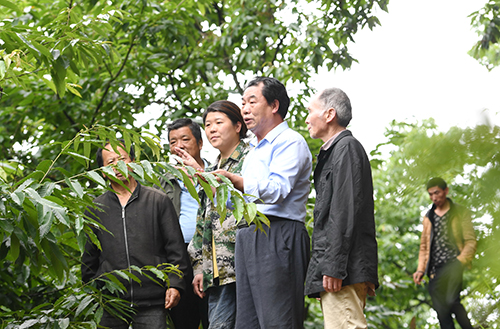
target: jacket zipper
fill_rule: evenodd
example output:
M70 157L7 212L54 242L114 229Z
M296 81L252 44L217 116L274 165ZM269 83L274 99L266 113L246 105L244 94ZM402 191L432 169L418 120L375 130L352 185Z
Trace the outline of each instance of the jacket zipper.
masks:
M128 270L130 271L131 266L129 249L126 223L125 212L125 206L122 206L122 218L124 235L125 245L126 256L127 260ZM134 294L133 283L131 279L129 277L130 287L130 292L131 302L130 306L132 307L133 306Z

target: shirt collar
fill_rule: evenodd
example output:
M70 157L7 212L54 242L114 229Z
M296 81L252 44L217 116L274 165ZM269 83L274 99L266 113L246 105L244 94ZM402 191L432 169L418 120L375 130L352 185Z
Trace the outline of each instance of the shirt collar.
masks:
M230 159L233 161L239 161L242 156L243 156L243 152L242 151L246 144L244 141L240 141L240 142L236 148L229 157L227 160L222 163L221 162L221 167ZM216 161L218 163L220 160L221 155L219 154Z
M268 143L272 143L274 140L276 138L284 131L289 128L289 127L286 121L284 121L278 125L271 130L266 135L260 142L256 143L255 139L253 144L251 145L254 146L261 144L265 139ZM255 142L256 145L254 145Z
M334 135L327 141L322 145L320 149L325 151L329 149L332 145L334 141L344 130L342 130Z

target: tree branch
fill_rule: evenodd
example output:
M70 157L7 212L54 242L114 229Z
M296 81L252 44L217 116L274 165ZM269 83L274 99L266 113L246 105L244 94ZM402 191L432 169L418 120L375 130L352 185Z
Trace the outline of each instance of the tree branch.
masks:
M229 57L225 49L223 49L224 57L226 64L227 65L232 77L240 94L243 94L244 90L241 86L238 79L236 72L233 70L231 62Z
M67 119L68 119L71 124L71 125L76 132L78 133L80 131L76 125L76 123L69 115L64 109L63 112L63 113Z
M176 99L176 100L180 102L181 106L185 109L190 112L193 112L193 109L184 104L179 96L176 92L175 87L176 85L173 77L171 74L167 74L168 77L170 81L170 85L172 86L172 92Z
M284 40L286 36L287 35L284 35L279 38L279 42L277 46L276 47L275 52L271 61L272 64L275 60L276 60L278 52L279 52L281 47L283 44Z
M117 79L123 70L128 60L130 54L135 44L135 40L133 38L132 40L129 47L129 48L125 57L118 71L115 76L112 76L107 85L99 103L96 108L92 117L91 121L90 126L93 126L95 122L100 109L101 108L113 82Z

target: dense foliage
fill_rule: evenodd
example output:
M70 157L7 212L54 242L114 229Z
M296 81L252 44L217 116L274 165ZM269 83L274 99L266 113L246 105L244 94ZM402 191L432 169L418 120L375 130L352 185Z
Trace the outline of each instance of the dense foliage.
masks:
M213 101L227 98L229 92L240 92L247 80L255 75L272 75L284 82L300 82L302 91L295 96L298 101L309 94L309 76L321 66L348 68L354 59L345 48L363 26L373 27L379 23L372 11L379 6L386 11L387 0L351 1L312 0L308 1L235 0L231 1L185 0L181 1L91 0L52 1L44 0L0 0L0 79L2 107L0 114L5 125L0 133L0 156L5 159L16 157L29 166L32 155L14 151L13 146L19 144L42 145L61 140L69 140L84 127L90 127L97 122L103 125L133 125L135 115L142 113L150 103L161 104L156 125L161 132L166 121L185 116L196 116ZM50 149L42 148L38 157L44 159L55 158Z
M93 169L92 155L105 139L125 138L127 144L134 141L142 155L133 166L136 177L148 183L154 183L160 170L176 171L165 163L166 152L154 137L141 132L141 127L135 126L135 117L145 111L154 102L162 107L156 127L161 132L166 122L182 116L196 116L212 101L226 98L229 92L240 92L249 77L260 74L273 75L285 82L300 82L307 91L309 75L321 66L348 68L354 60L345 47L358 30L365 26L373 27L379 23L372 13L374 7L386 8L387 0L334 2L328 0L307 2L243 1L95 1L0 0L0 159L1 194L0 205L0 290L2 314L1 327L94 327L102 309L110 301L89 286L82 287L79 278L79 259L85 237L93 223L83 216L83 210L90 206L92 197L102 192L106 185L101 176L101 170ZM256 207L235 202L242 210L236 212L247 220L256 215ZM226 184L220 184L216 198L230 192ZM122 164L117 166L125 173L126 167ZM117 272L121 276L131 276L126 272ZM231 195L237 202L239 193ZM303 91L297 101L308 93Z
M31 327L45 328L94 327L103 305L116 305L118 311L125 306L115 299L111 301L91 285L83 286L79 279L79 259L86 233L93 223L83 216L83 210L92 205L92 197L103 192L106 186L100 169L94 169L93 154L105 139L125 138L126 143L134 142L139 152L139 160L133 166L135 178L153 185L162 170L174 172L186 181L186 176L168 165L166 151L158 139L135 125L137 115L144 113L150 104L159 104L159 120L153 124L160 133L167 122L182 116L196 117L211 102L241 91L247 80L255 75L272 75L299 88L292 94L294 105L300 104L310 94L309 77L320 68L348 68L354 60L347 48L357 31L365 26L372 28L379 23L373 13L376 8L387 9L387 0L335 1L273 1L269 0L209 1L180 0L176 1L98 1L0 0L0 328ZM477 323L497 329L500 272L498 255L500 226L498 179L500 170L498 152L499 128L483 126L439 132L431 121L416 125L394 123L387 133L388 140L372 154L374 174L381 282L377 297L368 301L367 314L371 328L437 328L426 290L411 283L411 274L415 269L422 213L430 203L422 186L430 176L441 175L451 183L452 198L472 209L480 243L473 269L466 274L465 302ZM496 65L493 49L498 46L498 3L490 0L483 10L473 15L473 23L479 30L486 25L483 42L477 46L475 56L489 65ZM310 139L303 123L305 114L301 105L292 107L289 120L307 139L313 154L319 149L320 141ZM316 300L308 300L307 328L322 327L321 312ZM241 204L241 217L250 218L256 215L254 206ZM161 281L165 273L153 269L146 269ZM229 192L227 184L219 184L220 197ZM120 287L110 279L106 283L119 292ZM131 272L119 271L115 275L133 277Z

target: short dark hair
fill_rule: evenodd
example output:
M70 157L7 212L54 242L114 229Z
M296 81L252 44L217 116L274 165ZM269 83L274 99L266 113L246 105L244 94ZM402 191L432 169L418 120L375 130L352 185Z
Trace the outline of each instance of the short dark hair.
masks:
M174 121L167 127L168 131L168 138L170 142L170 132L184 127L189 127L198 145L202 144L202 139L201 128L199 124L188 118L181 118Z
M102 154L103 148L98 148L97 152L96 153L96 159L98 166L99 167L103 167L103 159ZM129 156L132 161L135 160L135 153L133 145L131 143L130 149L128 152ZM125 141L122 139L118 139L118 140L123 147L124 150L125 148ZM106 141L105 146L111 143L108 141Z
M271 107L275 100L278 100L279 104L278 112L283 120L287 114L290 103L290 99L288 95L285 87L280 81L275 78L262 76L260 77L256 77L248 83L245 89L254 86L259 86L262 82L262 95L266 98L267 102Z
M437 187L436 186L444 190L445 189L447 188L447 183L442 178L438 177L434 177L429 180L426 185L427 190L433 187Z
M247 135L248 128L247 128L243 118L241 112L240 108L234 103L230 101L225 100L221 100L213 103L209 105L203 115L203 122L205 125L206 118L209 112L220 112L225 114L231 121L235 126L239 121L241 124L241 128L239 134L240 139L244 139Z

